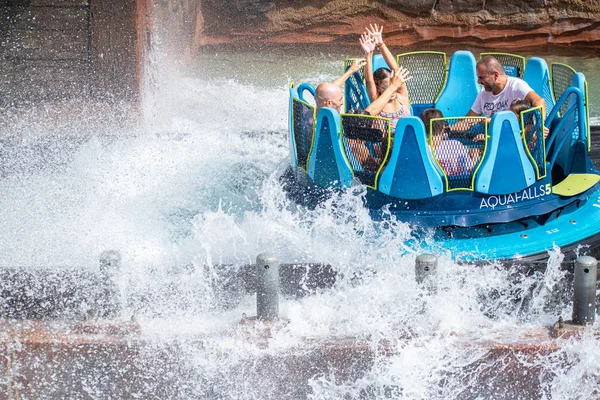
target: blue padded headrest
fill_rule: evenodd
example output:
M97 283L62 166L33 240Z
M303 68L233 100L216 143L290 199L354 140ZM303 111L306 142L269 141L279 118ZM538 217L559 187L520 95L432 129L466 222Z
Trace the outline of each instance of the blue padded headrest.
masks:
M550 75L547 63L544 59L536 57L531 57L527 62L523 79L527 82L534 92L543 98L546 103L546 113L545 117L547 117L555 104L550 84Z
M445 117L458 117L466 115L470 110L480 90L477 80L476 71L476 62L472 53L468 51L456 51L451 58L446 84L442 93L435 104L435 108L441 110Z
M381 54L377 54L372 57L373 66L373 72L374 72L380 68L385 68L389 70L391 72L392 70L385 61L382 55Z

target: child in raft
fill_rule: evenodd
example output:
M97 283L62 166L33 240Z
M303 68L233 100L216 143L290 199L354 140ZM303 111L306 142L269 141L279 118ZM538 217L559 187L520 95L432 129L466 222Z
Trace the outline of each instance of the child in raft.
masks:
M424 124L427 134L427 138L430 143L436 159L447 176L459 176L468 175L471 171L474 165L473 159L468 154L464 145L457 140L447 138L447 125L446 121L440 120L431 122L432 119L443 118L443 113L439 110L434 108L430 108L423 111L420 117Z
M537 132L531 133L531 131L534 126L533 113L528 116L524 126L525 127L521 126L521 113L531 108L531 104L529 101L522 99L516 99L510 104L510 109L515 115L520 125L524 130L525 139L529 150L532 151L534 150L537 144ZM548 134L548 129L544 127L543 130L544 140Z

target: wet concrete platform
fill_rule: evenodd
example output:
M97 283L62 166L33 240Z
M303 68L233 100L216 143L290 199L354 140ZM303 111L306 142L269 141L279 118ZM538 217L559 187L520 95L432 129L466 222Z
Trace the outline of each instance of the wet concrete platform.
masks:
M80 398L189 398L190 379L196 379L177 343L156 343L144 337L141 327L136 322L89 322L68 324L57 322L1 320L0 352L4 373L0 381L0 398L13 399ZM461 398L529 399L551 395L543 382L549 360L565 367L570 362L562 356L563 348L584 337L600 340L599 333L555 326L551 327L508 329L496 332L484 339L473 341L456 334L456 342L467 350L482 355L459 370L449 371L446 380L464 381ZM381 341L378 345L353 338L307 339L299 345L284 351L269 351L272 324L256 324L245 322L240 325L236 339L258 345L265 350L252 359L242 360L226 373L260 390L258 382L268 381L269 389L265 391L265 398L271 398L268 393L277 393L279 399L303 399L312 391L308 381L316 377L335 375L335 383L342 384L360 379L375 365L395 356L398 351L391 343ZM196 337L187 345L197 348L201 354L206 337ZM393 397L402 395L402 388L391 386L384 391ZM381 392L366 389L364 398L378 398ZM410 343L410 336L399 333L399 342Z

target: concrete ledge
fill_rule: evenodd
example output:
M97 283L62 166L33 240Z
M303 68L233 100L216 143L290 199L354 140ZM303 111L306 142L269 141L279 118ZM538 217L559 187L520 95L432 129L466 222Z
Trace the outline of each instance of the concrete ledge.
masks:
M176 343L153 343L144 338L138 324L130 322L116 322L110 323L90 322L70 325L37 321L16 321L2 320L0 324L0 355L6 371L0 389L11 398L73 398L96 392L101 398L121 398L144 397L177 398L186 393L190 379L200 379L185 354ZM300 345L284 351L274 351L270 347L271 329L278 329L271 323L256 323L246 320L242 325L242 335L233 338L241 345L263 343L265 351L253 352L252 359L237 359L224 366L225 372L235 382L242 380L249 390L264 390L260 386L268 383L269 389L262 398L281 398L298 399L305 398L311 391L309 380L319 376L335 376L335 381L340 384L357 381L378 364L402 351L384 341L374 346L372 342L349 337L322 339L307 339ZM538 398L548 394L540 379L540 373L549 374L543 367L551 356L562 351L563 345L569 342L562 337L555 339L550 328L521 328L523 332L497 331L493 339L472 342L467 340L462 344L466 351L479 350L483 355L471 363L450 371L448 376L439 379L464 380L464 387L458 396L501 399ZM218 341L222 338L188 338L187 346L193 347L196 358L209 351L204 345L209 341ZM554 357L558 369L566 367L568 360ZM401 394L403 388L392 387L385 389L392 393ZM410 342L411 336L400 334L402 343ZM461 346L461 337L457 334L457 345ZM278 397L269 393L279 393Z

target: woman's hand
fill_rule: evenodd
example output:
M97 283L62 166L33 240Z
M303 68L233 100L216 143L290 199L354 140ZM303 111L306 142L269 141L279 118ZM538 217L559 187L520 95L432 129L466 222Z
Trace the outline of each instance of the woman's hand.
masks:
M401 66L396 72L392 78L392 79L391 83L396 86L400 87L405 84L408 80L412 79L412 77L407 69Z
M363 50L366 56L374 51L376 46L374 41L372 37L366 32L364 32L361 36L359 40L361 47Z
M376 46L377 47L378 47L384 44L382 36L383 28L383 26L380 27L376 24L370 24L370 26L366 28L366 30L373 40Z

